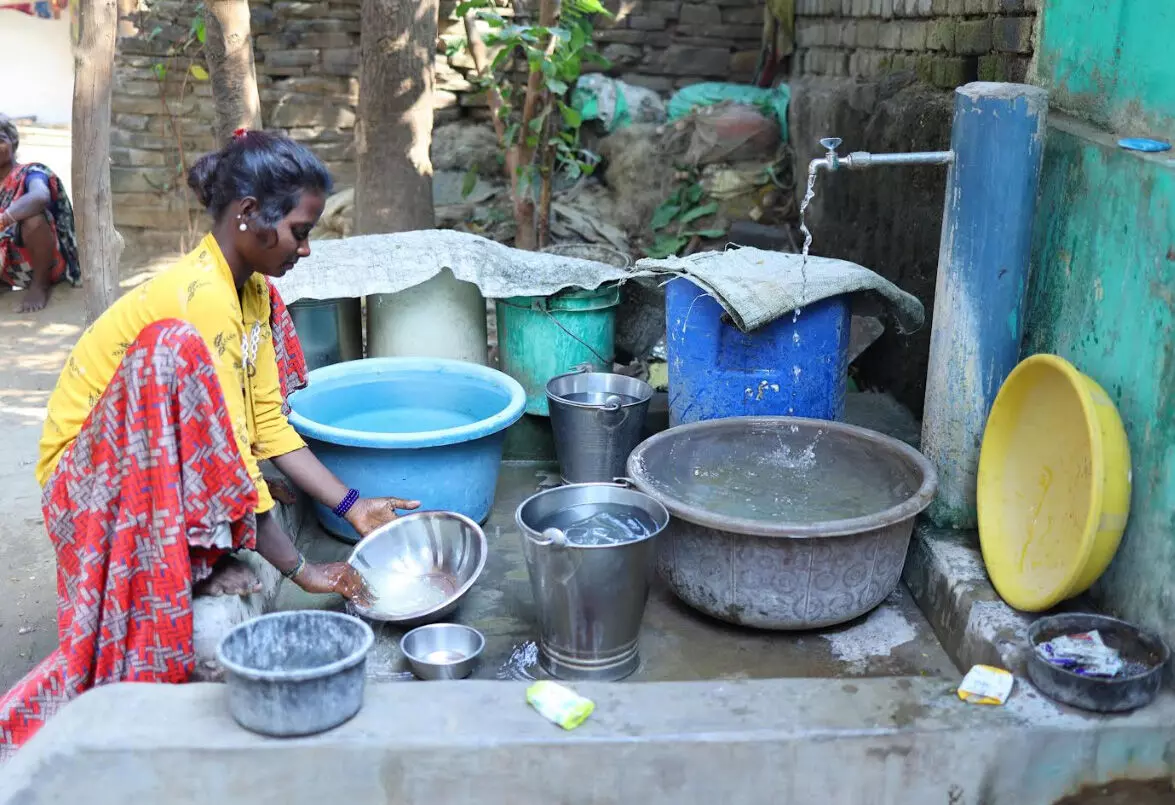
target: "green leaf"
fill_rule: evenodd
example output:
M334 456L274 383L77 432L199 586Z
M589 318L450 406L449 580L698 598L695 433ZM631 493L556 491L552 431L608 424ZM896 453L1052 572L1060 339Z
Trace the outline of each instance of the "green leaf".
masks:
M462 18L469 14L470 11L489 8L493 8L493 3L486 0L462 0L456 7L454 13L457 18Z
M718 202L713 202L690 209L681 216L680 221L683 225L705 216L712 214L718 210Z
M692 184L686 189L685 198L688 204L692 206L698 203L702 198L704 191L702 186L698 183Z
M681 207L670 202L666 202L659 206L654 213L651 225L654 231L661 229L671 223L681 211Z
M706 229L686 232L682 235L691 236L697 236L710 239L723 237L726 233L726 230L721 228L713 228L711 229Z
M196 64L191 64L189 70L190 74L198 81L207 81L210 77L208 71L203 66Z
M163 30L161 26L155 26L148 35L147 38L148 41L153 40L161 34Z
M569 4L576 10L585 14L603 14L611 16L607 8L598 0L570 0Z
M560 103L559 108L565 124L569 127L574 128L580 127L582 123L582 115L578 110L564 103Z
M689 238L685 236L668 236L664 235L657 238L645 251L647 256L656 259L663 259L675 255L689 242Z
M477 166L475 165L470 167L468 171L464 174L461 191L462 198L466 198L472 193L476 186L479 178Z
M197 41L202 45L206 43L206 24L204 18L198 18L193 24L193 33Z
M152 67L157 80L161 81L165 80L167 73L167 66L163 63L157 63Z
M589 34L581 26L577 26L571 29L570 45L572 49L577 51L583 48L590 40Z
M567 83L557 78L551 77L546 78L546 86L548 90L556 95L561 96L565 94L569 88Z

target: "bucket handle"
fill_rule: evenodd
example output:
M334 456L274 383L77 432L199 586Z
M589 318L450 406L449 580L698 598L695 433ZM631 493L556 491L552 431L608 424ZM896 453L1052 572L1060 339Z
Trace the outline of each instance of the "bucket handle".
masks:
M601 409L603 411L614 413L622 409L623 403L619 396L615 394L611 394L606 397Z
M537 309L549 318L559 329L594 355L602 366L606 368L610 368L612 362L604 358L593 346L589 344L569 330L548 310L544 308Z
M552 527L544 530L539 537L535 537L533 533L528 531L527 536L536 546L545 547L551 546L559 548L566 547L567 543L566 536L562 530Z

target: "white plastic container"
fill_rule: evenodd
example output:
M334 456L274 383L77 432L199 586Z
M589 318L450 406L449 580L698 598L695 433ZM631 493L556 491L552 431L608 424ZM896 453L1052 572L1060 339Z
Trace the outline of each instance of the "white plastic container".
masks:
M370 295L367 300L368 357L433 357L487 364L488 342L485 301L476 285L456 279L450 270L446 269L429 280L399 293Z

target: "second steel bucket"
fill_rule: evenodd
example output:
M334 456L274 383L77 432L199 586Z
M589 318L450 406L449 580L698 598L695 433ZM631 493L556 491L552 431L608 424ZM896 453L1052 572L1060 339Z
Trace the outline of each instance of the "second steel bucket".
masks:
M616 374L580 371L551 378L546 387L556 451L563 481L567 483L606 483L624 475L627 457L641 440L643 427L653 390L649 384L638 379Z

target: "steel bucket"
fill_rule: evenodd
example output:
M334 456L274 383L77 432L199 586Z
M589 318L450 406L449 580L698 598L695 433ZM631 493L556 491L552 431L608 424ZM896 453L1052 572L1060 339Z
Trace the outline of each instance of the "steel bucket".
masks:
M309 370L342 362L363 358L361 300L355 297L323 300L305 299L289 304L289 309Z
M653 390L647 382L618 374L578 371L553 377L545 386L557 457L563 481L569 484L610 482L624 475L627 458L641 440L644 424Z
M667 525L670 517L664 506L645 494L620 484L577 484L546 490L526 499L516 511L539 627L539 662L544 671L561 679L615 681L630 675L639 667L638 638L649 589L654 539ZM589 517L592 506L601 509L625 507L639 509L655 524L649 536L614 545L577 545L568 543L561 531L548 525L573 508Z

